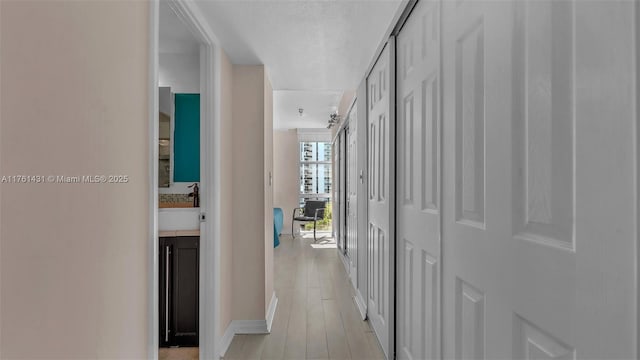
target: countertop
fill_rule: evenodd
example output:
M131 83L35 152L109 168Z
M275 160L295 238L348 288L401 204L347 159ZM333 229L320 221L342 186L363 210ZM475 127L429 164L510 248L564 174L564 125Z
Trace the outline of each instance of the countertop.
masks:
M170 202L172 203L166 202L160 202L159 204L159 208L194 208L193 203L194 202Z
M174 231L159 231L158 234L159 237L171 237L192 236L200 236L200 230L178 230Z

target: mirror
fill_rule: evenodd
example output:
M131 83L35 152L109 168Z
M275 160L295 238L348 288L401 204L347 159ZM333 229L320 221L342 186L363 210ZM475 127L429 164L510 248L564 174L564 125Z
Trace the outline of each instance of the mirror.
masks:
M158 179L159 187L170 187L170 116L161 112L159 114L159 124L160 122L159 131L159 175Z
M171 112L171 91L170 87L160 87L159 90L159 152L159 163L158 186L164 188L170 187L171 179Z

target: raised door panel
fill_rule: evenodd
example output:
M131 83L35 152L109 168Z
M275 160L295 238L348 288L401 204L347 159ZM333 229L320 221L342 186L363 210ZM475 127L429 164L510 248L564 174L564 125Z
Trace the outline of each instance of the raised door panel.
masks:
M569 1L557 2L539 1L525 3L516 7L515 49L514 78L514 107L518 115L514 120L513 146L514 192L513 200L514 224L514 234L521 239L535 241L573 250L573 201L574 183L573 162L574 156L573 75L575 67L572 49L574 45L573 27L574 5Z
M458 221L484 228L485 174L485 128L485 107L484 60L485 56L484 37L484 16L477 16L467 27L463 28L456 41L455 55L455 73L456 85L455 89L456 131L455 135L456 153L455 163L456 167L456 213Z

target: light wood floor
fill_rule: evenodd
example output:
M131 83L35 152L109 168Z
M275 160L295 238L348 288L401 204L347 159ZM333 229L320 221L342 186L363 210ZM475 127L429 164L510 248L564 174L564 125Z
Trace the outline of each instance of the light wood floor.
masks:
M353 291L343 265L335 248L311 248L312 239L294 238L284 234L280 240L280 246L274 250L275 288L279 300L270 335L236 335L225 356L225 360L255 359L383 359L383 355L374 334L367 321L362 321L353 299Z
M160 348L158 354L158 360L199 360L199 348L195 347L183 347L181 348Z

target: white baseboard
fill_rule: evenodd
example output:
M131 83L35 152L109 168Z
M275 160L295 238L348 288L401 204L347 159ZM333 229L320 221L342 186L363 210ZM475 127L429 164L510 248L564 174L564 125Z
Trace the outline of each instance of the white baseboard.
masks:
M275 314L278 302L275 291L274 291L271 298L268 310L266 315L266 319L267 331L270 332L272 324Z
M224 357L233 340L234 336L238 334L269 334L276 311L278 300L274 291L271 300L265 320L233 320L227 327L221 339L218 347L220 350L220 358Z
M220 350L220 355L219 353L220 359L224 357L228 349L231 344L235 334L233 326L233 322L231 322L227 327L221 339L220 338L220 343L218 347Z
M367 316L367 308L366 303L362 297L359 291L356 291L356 295L353 297L357 307L360 313L362 320L366 320Z
M267 324L267 320L233 320L228 326L220 340L219 349L220 349L219 358L223 358L228 350L235 336L239 334L268 334Z
M232 325L234 328L234 334L268 334L269 332L266 320L233 320Z

